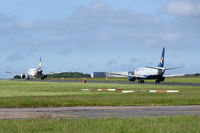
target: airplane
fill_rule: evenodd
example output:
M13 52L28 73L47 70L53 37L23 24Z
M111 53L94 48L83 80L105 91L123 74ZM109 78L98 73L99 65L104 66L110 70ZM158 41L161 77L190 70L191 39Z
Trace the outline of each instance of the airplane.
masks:
M165 54L165 46L162 51L162 52L159 64L155 67L148 66L144 67L138 68L134 71L132 72L128 72L128 76L127 74L129 82L130 81L133 81L138 80L138 83L144 83L144 80L149 79L153 80L154 79L155 79L155 83L158 84L162 81L164 81L166 77L172 77L183 76L183 74L169 75L164 75L164 74L166 70L169 70L181 68L183 67L166 68L164 68L164 62L165 58L164 60Z
M28 70L27 74L22 73L18 72L7 72L5 73L16 74L20 74L20 76L22 79L26 79L29 80L35 78L41 78L39 79L43 80L47 78L47 75L45 74L43 74L42 65L42 59L40 56L40 61L38 65L38 68L32 68Z

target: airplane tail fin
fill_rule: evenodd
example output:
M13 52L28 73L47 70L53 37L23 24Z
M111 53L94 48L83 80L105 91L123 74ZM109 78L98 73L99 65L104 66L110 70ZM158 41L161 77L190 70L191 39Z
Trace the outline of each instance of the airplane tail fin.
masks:
M42 58L40 56L40 61L38 65L40 69L42 66Z
M157 67L164 67L164 60L165 52L165 48L164 46L162 53L160 60L160 61Z

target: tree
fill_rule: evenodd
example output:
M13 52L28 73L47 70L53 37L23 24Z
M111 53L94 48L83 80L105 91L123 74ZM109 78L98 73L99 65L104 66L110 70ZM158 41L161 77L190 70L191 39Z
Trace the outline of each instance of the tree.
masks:
M63 72L61 73L50 74L49 73L48 78L80 78L87 77L91 77L91 75L89 74L85 74L78 72Z
M21 79L21 76L20 75L16 75L15 74L14 79Z

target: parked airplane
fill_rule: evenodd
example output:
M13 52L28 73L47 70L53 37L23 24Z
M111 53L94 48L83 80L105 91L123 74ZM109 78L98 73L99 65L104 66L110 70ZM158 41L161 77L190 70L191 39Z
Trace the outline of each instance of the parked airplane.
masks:
M24 79L31 80L29 79L37 78L41 78L39 79L43 80L48 77L46 76L48 75L43 74L42 71L43 73L42 66L42 60L40 56L40 61L38 65L38 68L32 68L28 70L27 74L16 72L7 72L5 73L16 74L20 74L21 78Z
M156 80L155 83L158 84L162 81L164 81L166 77L174 77L181 76L184 74L170 75L164 75L164 74L166 70L170 70L179 68L183 68L182 67L166 68L164 68L164 60L165 52L165 48L163 48L162 53L159 64L158 63L157 67L145 66L147 67L138 68L133 72L129 72L127 76L129 81L133 81L138 80L138 83L144 83L144 80L147 79L154 79Z

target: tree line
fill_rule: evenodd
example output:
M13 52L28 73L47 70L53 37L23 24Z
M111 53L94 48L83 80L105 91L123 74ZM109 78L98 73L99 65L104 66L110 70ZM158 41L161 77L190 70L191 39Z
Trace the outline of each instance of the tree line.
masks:
M48 74L48 76L46 77L51 78L82 78L80 77L85 78L89 78L92 76L90 74L86 74L78 72L62 72L62 73Z

